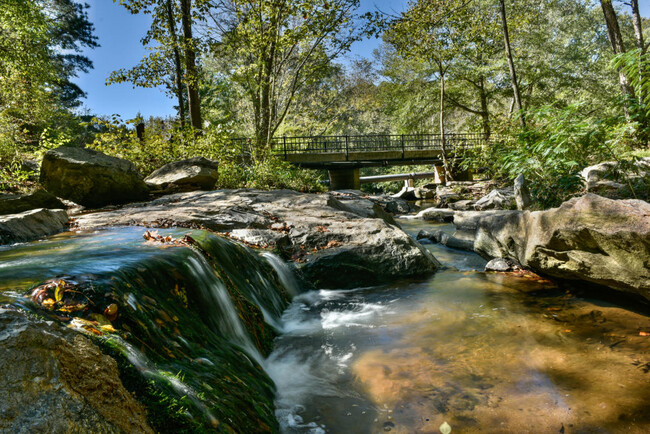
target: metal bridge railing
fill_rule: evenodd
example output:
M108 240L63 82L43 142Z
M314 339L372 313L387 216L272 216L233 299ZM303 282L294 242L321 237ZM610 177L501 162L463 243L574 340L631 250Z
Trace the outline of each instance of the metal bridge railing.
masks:
M277 137L272 139L271 144L272 153L278 156L287 158L289 155L304 154L337 153L363 152L386 151L437 150L442 150L442 138L440 134L415 134L403 135L373 134L371 135L313 136ZM487 139L483 133L445 133L445 140L446 148L450 151L475 147L487 144ZM232 139L232 142L240 145L246 151L251 152L255 140L244 138Z

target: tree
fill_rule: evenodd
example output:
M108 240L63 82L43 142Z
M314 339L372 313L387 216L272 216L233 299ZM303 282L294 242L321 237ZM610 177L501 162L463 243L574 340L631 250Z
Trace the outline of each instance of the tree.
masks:
M506 14L505 0L499 0L500 6L500 13L503 30L503 34L505 46L505 51L511 77L514 99L518 110L521 123L523 128L526 128L525 116L523 110L519 88L510 42L509 31Z
M607 28L608 35L614 54L621 54L626 52L624 43L619 26L617 16L611 0L600 0ZM629 83L628 79L620 67L619 70L619 81L624 97L628 98L634 98L634 92Z
M224 67L218 72L226 74L229 80L241 87L253 112L252 129L258 144L257 155L262 158L269 149L271 140L295 105L296 100L303 92L328 75L331 62L349 49L351 44L360 37L353 25L354 11L358 5L358 0L286 0L253 2L246 0L230 0L213 4L211 13L212 55Z
M185 125L185 101L182 90L184 84L186 91L191 124L198 132L202 127L201 105L199 95L199 78L196 58L200 43L193 36L192 25L198 18L192 15L197 9L193 7L192 0L127 0L119 2L132 14L142 13L152 15L151 27L141 41L144 46L149 48L151 54L143 59L139 64L128 70L123 69L112 72L107 84L130 81L137 86L150 88L164 85L170 94L177 98L181 126ZM194 3L195 7L203 7L206 2L199 0ZM182 35L178 35L176 26L180 18ZM151 48L152 43L158 44Z
M410 4L409 9L396 19L391 22L387 31L384 36L384 40L396 47L399 53L407 57L421 57L435 67L440 94L439 107L439 127L441 138L442 157L447 179L453 179L446 148L445 125L446 80L448 72L458 60L462 51L473 39L477 28L472 26L465 13L470 1L464 0L445 1L439 0L419 0Z
M92 66L92 62L80 53L84 47L95 48L97 44L93 27L86 14L87 5L78 3L72 0L7 1L0 10L0 124L2 129L0 135L30 142L36 142L41 132L57 117L57 113L70 115L68 110L79 105L84 92L71 81L79 71L88 71Z
M630 4L632 11L633 24L634 28L636 45L639 52L639 81L643 81L643 77L647 73L641 64L648 47L645 45L643 32L642 21L638 4L638 0L631 0ZM638 87L638 95L639 103L643 103L646 91L642 87Z

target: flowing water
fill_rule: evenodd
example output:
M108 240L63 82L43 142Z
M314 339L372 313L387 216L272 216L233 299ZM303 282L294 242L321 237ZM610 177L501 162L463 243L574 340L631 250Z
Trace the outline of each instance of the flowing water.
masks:
M22 308L89 335L106 351L117 359L124 384L150 407L150 422L156 431L175 432L192 432L216 427L225 431L253 431L277 426L272 404L274 387L272 381L263 371L264 353L268 354L274 337L282 327L280 318L288 303L288 296L280 278L266 259L247 248L202 231L160 230L164 242L143 239L144 228L128 227L76 234L61 234L42 241L0 248L0 305Z
M451 250L439 245L426 246L447 268L426 280L396 282L383 286L342 291L332 290L309 291L295 298L283 316L284 330L265 366L277 385L276 411L284 433L317 433L438 432L445 422L456 432L566 432L650 432L650 322L648 316L603 301L584 299L539 278L481 272L486 262L475 254ZM412 236L421 228L455 231L453 226L403 220L401 224Z
M10 305L33 311L88 334L121 362L123 379L152 408L150 424L162 431L194 431L216 427L223 431L250 432L278 428L287 433L316 433L439 432L445 422L456 432L640 432L650 432L650 321L648 315L601 300L583 298L571 288L560 288L535 276L483 273L485 261L477 255L430 244L426 246L446 267L428 279L396 281L379 287L301 292L289 266L270 252L260 256L246 248L200 231L190 231L190 244L143 242L143 228L119 228L79 234L60 234L43 241L0 248L0 305ZM404 220L400 223L413 236L421 228L454 232L454 226ZM54 278L64 290L38 291ZM160 230L162 235L181 239L186 230ZM112 316L111 304L118 307L118 316Z

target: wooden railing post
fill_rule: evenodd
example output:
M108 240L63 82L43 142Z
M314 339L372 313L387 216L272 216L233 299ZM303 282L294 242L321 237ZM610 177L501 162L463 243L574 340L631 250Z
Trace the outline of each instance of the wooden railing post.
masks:
M287 153L286 140L286 136L287 135L283 136L283 145L284 157L286 161L287 159Z
M405 145L404 136L402 133L401 137L401 141L402 155L402 159L406 158L405 157Z
M345 137L345 147L346 161L349 161L349 137L347 134Z

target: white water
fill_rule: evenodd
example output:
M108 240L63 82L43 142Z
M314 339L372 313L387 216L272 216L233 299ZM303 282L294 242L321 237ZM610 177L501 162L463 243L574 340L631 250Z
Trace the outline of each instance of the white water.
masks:
M291 297L295 297L301 293L301 289L289 265L276 255L270 252L264 252L262 255L273 268L277 274L281 282Z
M261 365L263 364L263 357L253 343L240 318L233 304L227 289L223 282L218 279L213 269L204 257L198 253L195 253L188 258L189 266L192 270L193 274L198 280L198 289L202 291L205 297L206 301L210 301L215 310L210 317L210 321L217 326L220 333L234 343L240 346L250 356L254 359Z

